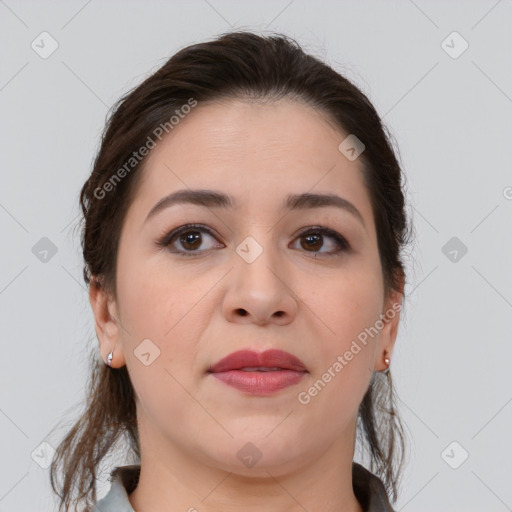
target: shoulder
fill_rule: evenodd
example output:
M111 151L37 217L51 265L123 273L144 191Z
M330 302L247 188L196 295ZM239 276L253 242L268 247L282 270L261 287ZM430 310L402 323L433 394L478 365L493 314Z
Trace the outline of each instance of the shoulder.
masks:
M383 482L375 475L359 463L353 462L352 467L352 476L354 493L363 508L364 512L395 512L391 505Z
M97 502L91 512L135 512L129 500L129 495L135 488L138 482L140 471L140 465L128 465L116 467L112 472L110 477L111 486L106 496Z

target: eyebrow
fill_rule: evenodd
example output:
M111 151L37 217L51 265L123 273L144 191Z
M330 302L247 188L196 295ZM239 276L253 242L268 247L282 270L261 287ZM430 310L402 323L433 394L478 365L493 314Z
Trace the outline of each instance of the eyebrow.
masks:
M211 208L235 209L238 206L236 200L224 193L212 190L193 190L189 189L174 192L164 197L157 202L149 212L144 222L146 222L160 212L165 209L178 204L191 204ZM302 193L304 194L289 195L284 202L282 206L283 209L298 210L327 207L334 207L342 209L350 213L354 216L365 226L363 217L359 210L349 201L335 194L318 194Z

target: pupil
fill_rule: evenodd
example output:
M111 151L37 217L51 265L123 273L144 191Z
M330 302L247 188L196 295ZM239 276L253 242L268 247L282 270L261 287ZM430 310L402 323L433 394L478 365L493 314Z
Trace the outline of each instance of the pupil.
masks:
M200 237L199 233L195 232L195 234L190 234L190 233L184 236L183 236L181 240L183 244L192 244L193 247L190 248L194 249L197 248L197 243L200 238Z
M321 246L321 243L319 243L321 239L321 236L319 235L310 235L305 237L308 242L307 245L310 248L317 249L320 247L316 247L315 244L315 243ZM309 243L312 241L314 243Z

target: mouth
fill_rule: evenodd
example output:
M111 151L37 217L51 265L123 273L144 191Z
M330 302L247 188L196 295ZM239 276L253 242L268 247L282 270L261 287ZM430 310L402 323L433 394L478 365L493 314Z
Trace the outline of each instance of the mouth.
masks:
M244 371L253 371L251 372L258 371L263 371L261 372L268 371L277 371L282 370L285 368L275 367L271 368L267 367L253 367L251 368L247 367L244 367L239 369L239 370Z
M243 392L254 395L266 396L298 383L308 372L306 367L300 359L290 353L280 350L272 349L260 353L249 350L244 350L235 352L222 359L208 369L208 373L222 382Z

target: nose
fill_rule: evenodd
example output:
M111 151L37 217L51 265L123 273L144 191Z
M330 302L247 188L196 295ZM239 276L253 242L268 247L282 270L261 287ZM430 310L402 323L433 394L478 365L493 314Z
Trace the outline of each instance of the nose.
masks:
M223 304L223 314L228 321L236 323L251 323L262 326L271 323L285 325L293 321L297 313L298 307L298 297L290 286L291 276L285 272L285 264L277 262L269 250L265 250L253 261L249 263L234 252L234 267L228 274L228 287Z

